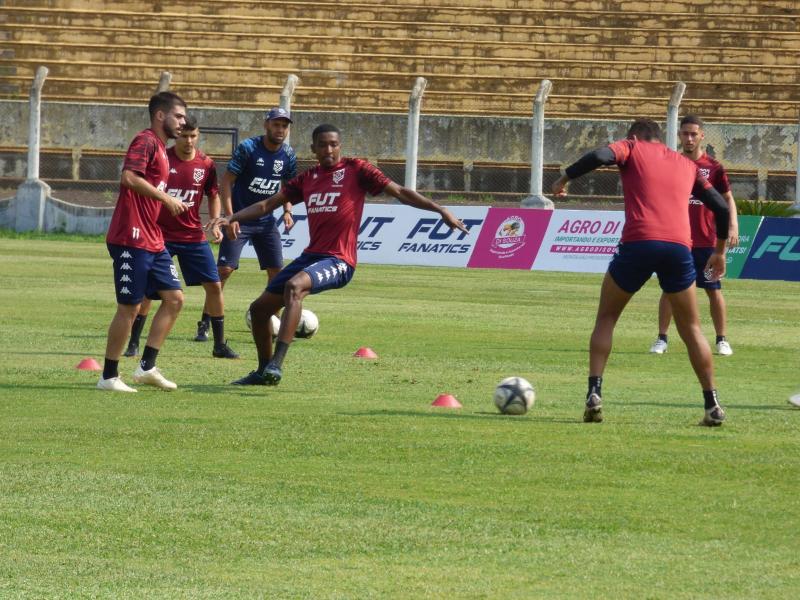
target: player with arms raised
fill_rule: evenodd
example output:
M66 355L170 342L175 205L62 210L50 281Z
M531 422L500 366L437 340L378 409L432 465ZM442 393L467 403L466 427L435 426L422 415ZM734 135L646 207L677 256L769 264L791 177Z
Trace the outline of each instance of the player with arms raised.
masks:
M366 194L386 193L411 206L439 213L445 224L467 233L466 228L450 211L416 192L392 181L374 166L361 159L341 157L340 131L334 125L322 124L313 130L311 149L319 164L285 184L279 193L227 218L212 220L207 226L217 235L220 227L227 226L230 234L231 224L257 219L285 203L306 203L310 239L309 245L300 256L284 268L269 284L264 293L251 304L253 338L257 347L259 362L257 370L232 383L240 385L277 385L282 377L282 364L298 325L304 296L346 286L352 277L357 263L356 246ZM270 316L285 306L273 355Z
M655 272L672 308L678 331L687 347L691 363L703 390L705 412L701 425L718 426L726 419L715 388L712 353L699 325L695 286L696 275L691 252L691 232L686 200L692 193L711 209L715 215L717 239L714 250L704 267L709 273L709 280L717 280L725 273L725 254L729 223L729 209L720 194L702 177L696 164L688 158L666 147L660 140L660 128L654 121L642 119L631 124L627 138L589 153L565 169L564 174L552 185L555 196L565 196L567 182L603 165L617 164L622 182L626 219L619 246L609 266L602 285L596 321L590 342L589 381L584 417L585 422L602 422L602 376L611 351L614 328L627 303Z
M184 204L166 193L169 167L165 144L167 140L176 138L185 122L186 103L172 92L160 92L152 97L149 102L150 128L139 133L131 143L124 160L119 195L106 238L109 253L112 258L116 291L117 309L109 327L103 373L97 385L99 389L110 391L136 392L119 378L118 365L129 332L144 298L161 298L162 302L153 320L141 361L133 376L135 382L153 385L167 390L176 389L176 384L164 378L155 364L160 347L174 324L184 301L177 272L165 247L163 236L157 220L162 207L175 216L187 210Z
M167 193L183 202L188 210L176 216L165 210L161 211L157 221L163 233L167 250L172 257L177 256L183 276L187 286L203 285L205 296L203 314L208 316L214 339L212 357L238 359L238 355L229 347L224 336L224 305L222 287L212 251L204 233L200 217L200 210L204 194L208 199L209 217L214 218L219 217L221 207L214 161L197 148L200 133L197 120L189 114L174 147L167 149L170 170ZM125 356L133 356L138 353L139 339L150 305L150 300L145 298L134 323Z
M696 287L704 289L709 300L711 317L716 331L716 349L718 354L725 356L732 355L733 351L726 337L727 321L726 303L721 290L721 281L710 281L705 278L704 267L716 244L715 218L713 212L706 208L698 198L692 196L689 200L689 213L691 229L692 246L691 250L697 273ZM738 224L736 206L725 169L721 164L705 152L700 144L704 138L703 123L696 115L686 115L680 122L679 137L683 154L695 162L701 173L723 197L727 203L730 214L728 245L732 247L738 245ZM662 354L667 351L668 343L667 331L672 317L671 308L666 296L662 294L659 304L659 333L650 350L651 353Z

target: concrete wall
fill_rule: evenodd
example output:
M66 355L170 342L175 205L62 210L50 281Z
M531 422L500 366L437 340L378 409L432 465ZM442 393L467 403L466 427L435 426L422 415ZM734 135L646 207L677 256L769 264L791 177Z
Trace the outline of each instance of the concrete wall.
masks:
M529 163L531 128L529 119L515 118L423 115L421 119L420 140L420 159L461 162L465 160L504 163ZM146 108L129 105L97 105L44 102L42 109L42 148L125 150L133 136L148 125ZM732 170L794 171L797 158L797 125L708 124L706 128L708 143L716 157ZM345 154L371 158L402 159L404 155L406 124L406 115L366 113L296 112L291 142L301 157L309 155L310 133L318 123L329 122L342 129ZM545 126L545 164L560 164L573 160L589 149L623 136L628 123L609 121L549 119ZM190 108L199 118L201 126L236 127L241 138L263 132L263 110ZM19 101L0 101L0 147L27 146L28 103ZM207 135L203 147L211 153L222 154L229 152L229 140L223 136ZM0 176L10 176L19 171L19 163L0 159Z

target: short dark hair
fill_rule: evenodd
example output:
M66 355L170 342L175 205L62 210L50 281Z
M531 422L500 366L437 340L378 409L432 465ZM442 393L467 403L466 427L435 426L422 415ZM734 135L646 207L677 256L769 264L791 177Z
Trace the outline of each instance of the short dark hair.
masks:
M182 129L185 131L193 131L199 128L197 118L192 114L187 114L185 118L185 123Z
M330 124L320 124L313 130L312 135L312 143L316 143L318 136L324 133L333 132L341 137L341 133L339 129L335 126Z
M631 125L626 136L630 138L635 135L639 139L646 141L661 141L661 129L657 122L650 119L636 119Z
M692 114L688 114L683 117L680 122L681 127L686 124L692 124L697 125L701 130L704 126L703 121L697 116Z
M149 103L149 113L151 119L155 117L156 112L161 111L167 112L173 108L177 104L186 108L186 103L180 96L172 92L167 91L163 91L151 96Z

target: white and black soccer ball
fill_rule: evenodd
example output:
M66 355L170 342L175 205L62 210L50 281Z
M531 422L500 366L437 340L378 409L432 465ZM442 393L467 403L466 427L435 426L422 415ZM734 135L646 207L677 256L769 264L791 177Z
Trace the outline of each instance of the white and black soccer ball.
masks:
M280 327L280 320L275 314L270 317L272 325L274 335L277 335ZM245 319L246 325L249 330L252 330L252 317L251 312L248 308L245 315Z
M315 313L307 309L302 309L300 320L294 336L300 338L309 338L316 334L319 328L319 320Z
M535 399L535 393L533 387L526 379L519 377L509 377L502 380L495 389L494 396L494 402L500 412L504 414L513 415L523 415L533 406Z

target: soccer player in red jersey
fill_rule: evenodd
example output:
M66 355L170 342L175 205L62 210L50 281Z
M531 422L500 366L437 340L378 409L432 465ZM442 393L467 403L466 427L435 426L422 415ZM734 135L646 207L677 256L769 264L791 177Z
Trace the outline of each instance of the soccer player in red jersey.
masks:
M162 207L175 216L187 210L184 204L166 193L169 168L165 144L167 140L176 138L185 122L186 104L178 95L170 92L160 92L152 97L149 102L150 128L139 133L131 143L124 160L119 194L106 239L113 262L117 309L109 327L103 372L97 386L101 390L128 392L136 392L119 378L118 365L126 340L143 299L161 297L162 303L154 318L140 363L133 375L134 381L170 390L178 387L163 376L155 365L158 351L172 327L183 304L183 296L177 272L165 247L163 236L157 220Z
M238 355L229 347L224 336L224 307L222 285L212 250L203 230L200 215L200 210L204 194L208 197L209 216L214 219L220 215L221 204L214 161L197 148L200 131L196 118L192 115L187 115L185 124L174 146L167 150L170 172L167 184L167 193L183 202L188 209L175 217L167 211L161 210L158 220L165 240L166 249L172 257L177 256L183 276L187 286L203 285L205 293L203 315L208 317L214 339L212 357L238 359ZM148 314L151 301L147 298L143 301L134 323L125 356L135 356L138 352L139 338Z
M466 232L465 225L448 210L416 192L392 181L373 165L361 159L341 157L340 131L332 125L322 124L313 131L311 148L319 164L284 184L281 191L226 218L211 220L207 226L218 237L220 227L226 226L228 235L232 235L232 224L256 219L285 203L305 203L310 237L309 245L300 256L280 271L269 283L264 293L251 304L253 337L258 351L259 364L257 370L232 383L239 385L278 385L282 376L282 365L300 318L303 298L307 295L343 287L352 279L357 262L357 239L366 194L386 193L411 206L439 213L444 223L450 227ZM270 317L285 306L273 354Z
M568 182L600 166L617 164L622 182L626 219L619 246L610 264L602 285L596 322L590 341L589 380L584 417L585 422L602 422L602 376L611 351L614 328L627 303L655 272L672 308L678 330L688 349L690 361L703 390L705 412L701 425L720 426L726 416L719 403L714 378L712 353L700 329L695 288L696 273L691 253L691 231L686 201L691 193L712 210L716 221L716 245L704 268L712 282L718 280L725 272L725 255L729 224L729 209L720 194L702 176L696 164L688 158L667 148L660 140L660 128L654 121L642 119L632 123L627 138L589 153L570 166L553 185L552 191L557 196L565 195Z
M708 281L704 274L704 267L716 244L714 213L705 208L700 200L691 195L689 202L689 212L692 237L692 253L697 273L696 286L705 290L710 303L710 311L716 334L716 345L717 353L724 356L731 355L733 351L726 337L726 329L727 313L725 300L721 291L721 281ZM679 136L683 154L695 162L701 173L723 197L727 203L730 213L728 247L738 246L738 224L736 206L725 169L719 162L706 154L700 144L704 138L703 121L695 115L687 115L681 120ZM663 294L659 303L659 333L650 350L651 353L662 354L667 351L668 341L667 333L672 315L670 304Z

